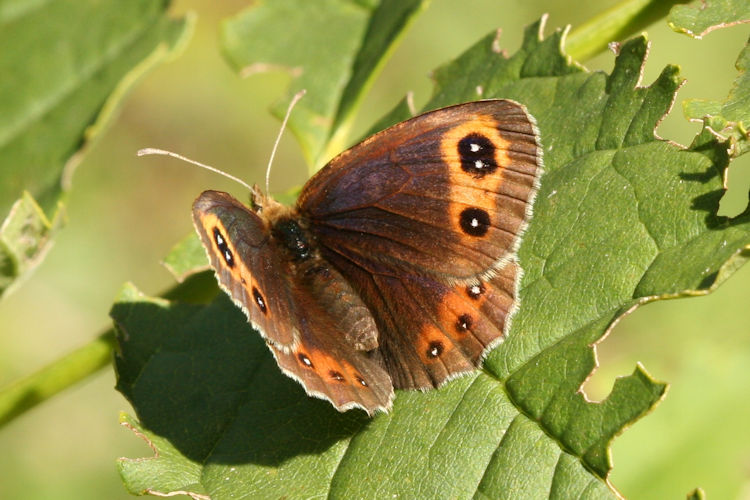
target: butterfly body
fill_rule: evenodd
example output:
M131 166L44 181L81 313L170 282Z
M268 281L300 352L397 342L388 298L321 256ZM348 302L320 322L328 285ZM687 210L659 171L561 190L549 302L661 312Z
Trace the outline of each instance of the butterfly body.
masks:
M511 101L495 100L458 105L427 113L380 132L335 158L306 184L295 207L286 207L254 190L252 210L225 193L210 190L200 194L193 207L194 222L220 283L262 334L283 372L299 381L309 394L329 400L341 411L358 406L370 413L391 408L394 387L428 389L475 368L488 350L502 340L517 303L517 285L521 272L515 254L530 213L541 170L540 148L533 120L521 105Z

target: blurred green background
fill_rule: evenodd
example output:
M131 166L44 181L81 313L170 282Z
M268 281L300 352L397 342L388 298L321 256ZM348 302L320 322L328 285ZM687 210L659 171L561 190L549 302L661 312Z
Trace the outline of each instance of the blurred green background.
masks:
M68 222L45 261L27 281L0 304L0 386L29 373L92 339L109 326L108 309L122 282L129 281L153 295L171 285L173 279L159 263L172 245L192 230L189 214L191 202L203 188L225 189L244 199L243 189L225 179L178 162L160 158L136 159L135 150L148 146L169 149L223 169L250 182L260 182L279 124L265 111L281 94L289 78L281 74L257 75L243 81L232 73L221 57L217 34L222 19L247 6L247 1L175 1L175 16L193 9L198 15L196 32L182 56L150 73L124 100L120 113L75 173L68 209ZM626 497L636 499L682 498L695 487L703 487L711 498L750 498L750 397L750 343L749 326L750 268L744 268L711 296L649 304L623 319L598 348L600 368L584 387L591 400L606 397L617 375L629 374L639 360L654 377L672 384L664 402L614 442L612 484ZM129 405L114 389L114 373L109 369L44 404L0 430L0 499L129 499L118 478L114 460L120 456L151 456L150 448L117 423L118 411L129 411ZM353 137L357 136L411 90L418 106L430 93L429 70L454 57L487 32L502 27L502 46L512 53L520 44L522 29L545 12L550 14L547 31L568 24L576 26L615 2L587 0L570 4L550 1L434 0L430 8L417 19L364 102ZM648 85L667 63L678 63L687 82L679 93L673 113L658 127L659 136L686 144L699 128L683 119L679 103L689 97L724 98L736 74L733 64L750 31L746 25L719 31L698 42L672 32L663 21L647 29L653 44L643 82ZM272 191L281 192L304 183L308 172L292 135L286 134L279 147L271 179ZM729 179L732 185L721 206L724 214L738 213L747 201L750 169L747 157L735 163ZM607 52L584 64L590 69L610 71L614 57Z

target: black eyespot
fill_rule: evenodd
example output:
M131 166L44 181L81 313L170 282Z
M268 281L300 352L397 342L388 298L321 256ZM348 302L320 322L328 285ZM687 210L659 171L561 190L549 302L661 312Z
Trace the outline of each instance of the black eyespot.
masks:
M432 341L429 345L427 351L427 358L436 358L442 354L444 350L443 342L438 341Z
M233 255L228 246L226 242L226 238L222 234L220 230L216 227L214 227L213 232L214 240L216 244L218 249L225 261L228 267L233 268L235 264L235 261Z
M361 376L357 375L356 378L357 381L364 387L368 387L368 384Z
M263 297L259 291L256 287L253 287L252 292L255 303L257 304L260 309L262 313L266 314L267 310L267 306L265 301Z
M488 213L484 210L477 208L465 208L460 215L460 225L463 231L469 235L478 237L484 235L488 232L490 225L490 218Z
M335 381L339 382L343 382L345 380L343 376L340 372L334 370L330 370L329 372L329 376Z
M301 352L297 354L297 356L299 360L305 367L309 368L314 369L313 363L307 355Z
M466 291L467 295L472 299L478 299L485 291L484 285L480 283L481 284L467 286Z
M495 158L495 147L491 140L481 134L473 133L466 136L458 142L458 151L461 161L461 166L464 171L471 174L476 178L481 178L495 171L498 167Z
M464 333L470 330L473 323L473 318L468 314L462 314L458 319L456 324L456 328L459 333Z

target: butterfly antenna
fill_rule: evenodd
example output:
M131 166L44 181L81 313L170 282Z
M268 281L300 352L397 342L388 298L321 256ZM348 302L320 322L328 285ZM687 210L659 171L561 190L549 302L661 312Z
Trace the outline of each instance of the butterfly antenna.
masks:
M270 195L270 173L272 164L284 130L293 109L296 104L305 94L307 90L303 89L294 95L289 105L279 131L270 156L266 173L266 180L265 191L266 195Z
M176 153L170 151L154 148L145 148L137 151L137 156L158 155L169 156L192 164L197 166L219 174L237 182L245 187L252 193L253 189L249 184L234 176L216 168L196 161Z

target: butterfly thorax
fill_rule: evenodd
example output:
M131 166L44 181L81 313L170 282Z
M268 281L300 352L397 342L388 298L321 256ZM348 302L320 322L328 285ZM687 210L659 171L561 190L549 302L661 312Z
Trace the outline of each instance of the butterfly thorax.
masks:
M251 207L268 224L271 235L280 249L284 251L288 260L297 263L308 260L313 257L312 238L301 220L298 211L280 203L271 197L262 193L256 186L251 193Z
M299 222L299 214L297 210L280 203L262 191L258 185L254 185L250 192L250 206L252 211L259 216L268 229L274 245L284 256L284 260L291 265L290 269L297 268L299 263L310 260L313 255L310 243L311 237Z
M292 277L290 283L295 294L308 310L319 310L327 322L326 328L340 332L352 348L363 351L371 351L377 347L377 329L374 319L368 309L349 282L321 256L316 240L304 218L297 210L283 205L270 198L264 198L261 213L269 225L272 241L275 249L280 252L286 276Z
M298 262L309 260L313 255L313 250L311 246L309 234L303 229L298 220L290 216L277 220L272 226L272 235L278 241L279 245L287 251L289 256L293 261Z

